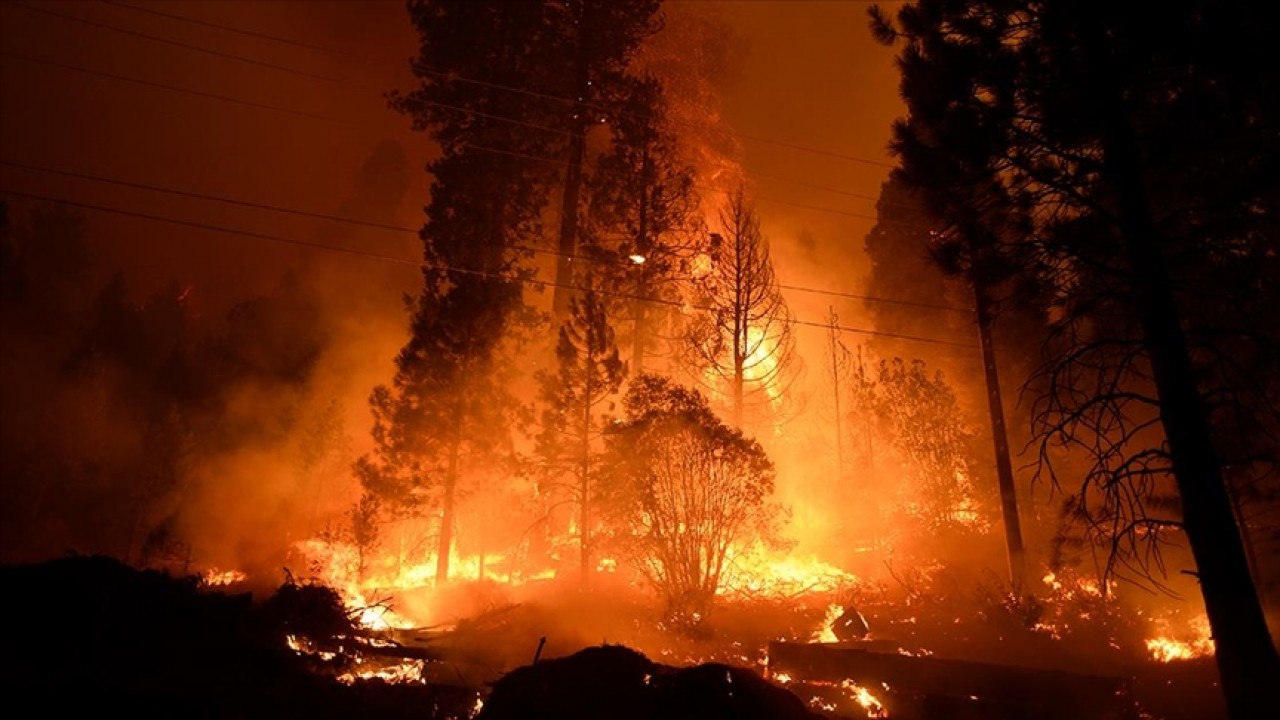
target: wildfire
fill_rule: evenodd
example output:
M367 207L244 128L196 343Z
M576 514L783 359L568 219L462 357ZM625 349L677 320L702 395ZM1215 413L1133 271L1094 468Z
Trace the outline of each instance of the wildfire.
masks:
M771 597L781 599L791 599L806 594L838 593L862 582L858 577L813 557L778 557L757 546L743 551L731 551L729 567L722 580L718 593L723 596Z
M838 684L824 681L811 681L803 683L803 687L818 693L811 696L808 704L813 708L832 713L839 712L841 717L846 717L854 708L845 704L841 697L856 704L864 714L860 717L873 718L889 718L890 714L883 702L869 690L849 677ZM780 682L784 674L780 674L777 678ZM890 688L886 684L882 684L886 691ZM841 705L845 705L845 709L841 709Z
M841 687L846 690L850 697L862 707L867 713L866 718L889 718L889 713L881 701L865 688L859 685L851 679L846 679L841 683Z
M426 618L406 618L374 599L388 596L402 590L435 587L436 559L434 555L423 556L416 562L403 562L391 554L374 558L368 562L363 574L358 572L357 549L350 544L313 539L298 543L296 547L320 580L340 593L346 606L362 626L375 630L412 627L427 624ZM505 557L490 555L483 561L477 556L460 556L455 549L450 556L450 579L474 580L484 577L506 584L518 585L523 581L539 579L544 576L521 578L493 569L504 565Z
M834 631L834 624L845 612L844 607L838 604L831 604L827 610L821 625L811 636L810 642L819 643L834 643L839 641Z
M1201 614L1190 623L1191 635L1185 635L1180 638L1167 634L1147 639L1146 646L1154 659L1161 662L1183 661L1214 654L1215 647L1207 617ZM1167 632L1168 620L1158 620L1157 624L1163 626Z
M216 568L211 568L200 574L200 581L202 585L209 587L225 586L244 581L248 578L244 572L237 570L220 570Z
M355 670L344 673L337 676L338 681L348 685L354 684L360 681L376 679L392 684L421 683L422 679L423 661L417 660L408 660L403 662L373 667L360 667ZM363 664L361 659L357 658L356 663Z
M747 353L743 363L743 375L746 380L760 384L765 390L771 403L778 400L781 389L773 379L777 376L779 369L778 365L779 361L776 338L767 336L764 330L753 326L748 326L745 340Z

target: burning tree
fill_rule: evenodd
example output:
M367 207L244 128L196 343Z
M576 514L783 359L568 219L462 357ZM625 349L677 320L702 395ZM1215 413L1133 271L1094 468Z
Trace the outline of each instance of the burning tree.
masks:
M972 527L980 522L975 508L970 475L973 469L972 448L974 433L965 425L955 394L940 372L930 375L923 360L907 362L900 358L880 362L878 373L878 414L887 422L896 448L906 460L916 487L915 497L908 503L929 529Z
M586 584L591 568L591 537L596 519L593 512L600 491L602 426L606 418L602 411L611 406L626 373L626 368L619 355L601 298L593 290L570 300L570 317L561 325L556 352L557 372L541 374L541 396L546 405L542 419L542 432L538 440L538 451L549 483L546 489L552 499L567 494L569 503L576 508L581 579Z
M554 308L563 318L572 292L572 261L578 252L589 135L613 114L618 99L628 95L629 66L640 44L660 28L658 0L591 0L569 3L546 0L495 5L457 0L412 0L406 4L422 43L413 69L421 84L411 92L392 95L395 107L413 116L417 127L434 129L437 139L446 144L469 143L470 152L504 156L508 163L520 155L563 162L563 173L551 168L556 162L536 164L544 177L523 189L539 196L540 202L558 201L561 221L558 229Z
M778 286L767 241L760 231L759 219L741 187L720 211L719 218L722 234L712 234L707 253L709 271L701 276L693 294L698 311L688 328L686 338L695 366L704 372L712 387L727 396L733 424L742 429L748 407L766 416L778 417L787 398L786 393L797 374L799 360L795 354L791 314Z
M717 419L702 394L655 375L642 375L634 380L624 399L625 421L618 423L610 434L611 460L619 479L614 500L629 526L625 546L633 562L664 598L673 617L694 619L711 606L732 548L775 537L780 508L769 500L774 488L774 467L758 443Z
M974 452L975 437L961 411L955 393L940 371L930 373L925 361L893 358L868 367L860 347L857 355L832 368L839 371L847 412L847 440L857 467L870 476L876 474L890 458L902 472L897 501L902 511L930 534L942 531L966 532L985 525L979 513L971 475L977 465ZM882 499L873 496L868 503L877 507ZM862 485L874 488L874 481Z
M383 498L388 506L412 512L428 511L438 517L436 551L436 584L447 581L461 482L485 473L509 455L510 425L519 405L509 391L500 347L520 288L514 283L450 272L452 282L442 294L426 293L420 298L410 341L397 357L397 372L393 385L376 387L370 400L374 418L375 454L359 459L356 469L366 490Z

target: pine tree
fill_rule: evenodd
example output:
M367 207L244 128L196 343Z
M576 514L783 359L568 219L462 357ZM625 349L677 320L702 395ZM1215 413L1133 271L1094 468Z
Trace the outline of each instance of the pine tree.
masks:
M589 134L614 117L617 102L626 96L627 69L640 43L659 29L658 0L581 0L573 3L544 0L514 3L477 2L470 0L411 0L408 13L420 36L420 53L413 66L420 86L409 93L391 95L394 106L413 117L416 128L428 130L447 152L489 153L506 159L512 173L521 173L525 192L535 195L544 203L559 199L555 309L561 317L567 311L572 277L571 259L578 253L585 192ZM516 163L523 156L564 162L560 172L551 162ZM537 88L532 93L508 88Z
M606 410L611 407L626 374L625 364L621 360L601 297L590 290L571 300L570 315L561 325L556 351L556 372L540 376L541 398L546 406L542 418L542 430L538 440L538 451L548 483L544 491L553 498L566 497L575 511L578 535L581 582L586 586L591 570L592 537L597 521L595 509L600 493L602 441L607 415Z
M698 278L694 293L696 313L685 336L695 369L706 374L700 379L726 398L733 424L741 429L750 409L753 422L783 418L789 390L799 370L799 360L795 353L791 314L778 286L767 242L760 229L758 215L747 199L745 190L739 189L722 209L719 217L722 234L712 234L707 254L708 270Z
M586 235L593 246L613 249L614 257L601 265L612 287L625 288L626 299L611 304L620 306L613 314L627 319L620 324L630 347L630 366L633 372L643 372L645 357L656 350L656 336L671 328L671 304L679 299L679 288L687 279L688 264L698 248L698 198L693 188L695 169L678 156L676 135L664 126L667 110L662 86L652 78L630 81L628 96L620 102L610 151L599 159L591 176L590 221Z
M1218 398L1259 397L1258 391L1227 379L1221 338L1231 336L1240 319L1219 309L1268 297L1221 281L1223 277L1246 278L1274 264L1274 235L1264 231L1275 211L1273 166L1278 152L1277 74L1266 56L1265 23L1255 8L1189 1L1155 15L1126 6L1098 10L1072 3L950 3L938 1L904 7L894 24L876 14L877 31L883 40L906 39L901 65L910 120L898 123L896 148L912 181L928 192L937 215L955 223L970 247L1002 253L1020 275L1048 285L1053 326L1035 421L1044 458L1059 444L1074 447L1092 458L1076 513L1112 551L1107 567L1153 571L1144 561L1170 528L1182 528L1195 558L1229 709L1237 717L1272 717L1277 709L1269 685L1280 666L1252 581L1223 474L1225 437ZM1182 501L1179 515L1168 516L1150 502L1168 480ZM1257 323L1245 343L1269 357L1266 325Z

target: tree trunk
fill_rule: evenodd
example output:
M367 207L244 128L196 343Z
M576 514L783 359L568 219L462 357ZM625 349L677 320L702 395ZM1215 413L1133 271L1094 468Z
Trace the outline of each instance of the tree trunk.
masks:
M743 285L743 268L742 247L745 240L745 228L737 226L734 230L734 247L735 257L734 261L733 328L733 354L734 370L732 390L733 414L734 427L739 430L743 430L744 376L745 354L749 341Z
M649 183L652 172L652 166L647 146L643 152L641 193L639 209L635 254L644 259L641 263L633 267L636 279L636 297L632 300L633 322L633 340L631 373L634 378L643 372L643 364L645 344L647 338L646 311L645 304L648 300L649 285L646 263L650 263L651 244L649 240Z
M979 282L973 281L978 327L992 430L1010 579L1014 594L1020 594L1025 576L1025 560L1014 478L1011 462L991 330L991 308L987 291Z
M590 562L589 526L590 520L590 440L592 399L594 390L592 380L597 360L589 347L586 365L586 375L584 384L579 475L579 530L580 552L580 584L583 589L587 589L589 585L591 567Z
M1216 658L1229 711L1234 719L1280 717L1274 683L1280 676L1280 665L1249 570L1218 459L1214 450L1208 415L1197 385L1170 281L1146 197L1135 138L1121 111L1104 137L1105 169L1116 193L1118 219L1139 309L1146 353L1150 359L1183 515L1183 526L1193 553L1216 649ZM1123 107L1116 93L1115 108Z
M557 265L553 298L553 310L556 318L568 318L570 300L576 293L572 290L573 282L572 262L578 250L577 236L582 175L586 152L586 136L589 126L587 109L584 102L590 91L587 66L584 58L580 58L577 85L577 101L574 106L561 209L561 219L559 227Z
M459 440L455 438L452 442L443 490L441 521L438 540L435 585L438 589L447 582L449 574L450 556L453 536L455 492L457 481L457 472L459 449Z
M1249 566L1259 598L1265 614L1268 604L1266 593L1256 549L1248 523L1245 508L1240 496L1237 481L1240 475L1232 475L1228 470L1225 474L1227 491L1241 536L1247 562Z

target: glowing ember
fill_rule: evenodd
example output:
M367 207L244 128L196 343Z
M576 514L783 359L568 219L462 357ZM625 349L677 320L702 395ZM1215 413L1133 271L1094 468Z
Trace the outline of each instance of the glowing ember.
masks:
M792 680L791 676L787 673L783 672L784 673L779 673L773 676L773 679L780 684L784 685L791 682Z
M859 685L850 679L846 679L841 684L851 698L861 706L867 713L866 718L888 718L889 714L881 701L865 688Z
M422 676L423 662L419 660L410 660L399 663L374 667L361 667L337 676L337 680L345 684L350 685L363 680L379 679L390 684L422 683Z
M220 570L216 568L211 568L200 574L200 581L202 585L210 587L223 586L245 581L247 576L244 572L237 570Z
M1147 639L1146 646L1154 659L1161 662L1183 661L1214 654L1215 646L1206 615L1201 615L1193 620L1190 624L1191 633L1180 637L1167 634ZM1157 625L1164 626L1167 630L1168 620L1158 620Z

